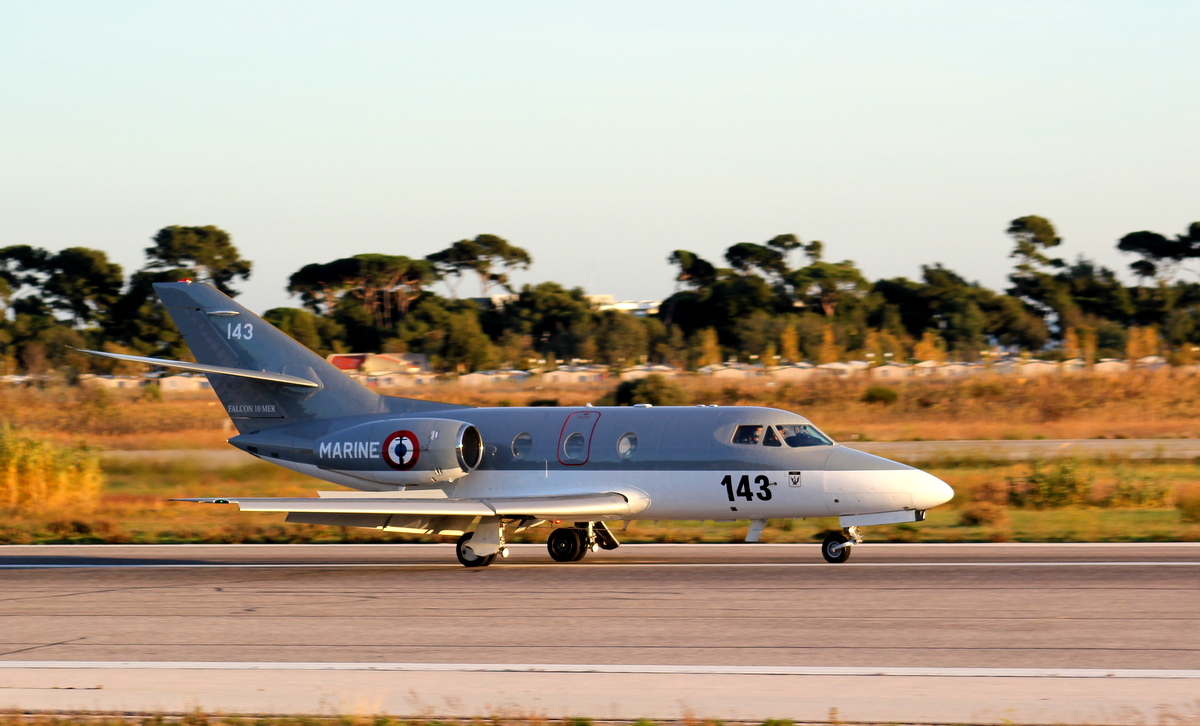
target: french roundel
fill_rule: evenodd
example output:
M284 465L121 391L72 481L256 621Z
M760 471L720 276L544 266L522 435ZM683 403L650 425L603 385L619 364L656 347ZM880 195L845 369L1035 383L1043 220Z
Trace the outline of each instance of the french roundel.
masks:
M391 434L383 441L382 455L386 463L392 468L398 470L408 470L415 466L419 458L420 449L417 436L410 431L402 430Z

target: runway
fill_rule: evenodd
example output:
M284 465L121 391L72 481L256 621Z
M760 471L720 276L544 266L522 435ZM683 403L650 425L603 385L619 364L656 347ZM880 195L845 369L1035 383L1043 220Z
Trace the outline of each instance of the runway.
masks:
M825 719L833 706L845 720L996 722L1000 721L1128 723L1128 713L1164 706L1200 709L1200 543L1166 544L1072 544L862 545L844 566L821 563L816 545L629 545L570 564L551 563L542 546L516 545L510 558L483 570L461 568L448 545L104 546L12 546L0 548L0 661L0 707L99 697L102 692L59 690L44 684L107 680L106 704L123 692L133 699L148 667L156 680L179 678L230 704L273 706L232 688L213 689L213 683L250 684L275 674L261 693L279 695L280 684L318 683L343 689L369 683L395 714L409 691L388 692L388 685L422 683L421 705L479 712L486 704L538 707L557 717L567 706L608 709L580 716L679 717L685 701L697 716ZM1119 698L1126 717L1080 710L1074 704L1116 705ZM227 664L197 678L184 664ZM955 698L915 698L931 687ZM99 668L92 662L129 662L123 669ZM299 693L285 703L319 706ZM760 691L770 679L780 691L768 698ZM732 684L741 684L760 696L745 699ZM509 664L509 670L479 670L489 664ZM576 669L546 673L547 663Z

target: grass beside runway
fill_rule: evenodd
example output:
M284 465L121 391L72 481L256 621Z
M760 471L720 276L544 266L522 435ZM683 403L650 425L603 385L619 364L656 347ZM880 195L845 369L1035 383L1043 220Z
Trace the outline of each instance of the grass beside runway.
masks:
M1200 541L1200 463L1172 461L1065 461L1059 462L934 461L923 467L952 484L958 495L950 504L930 511L925 522L864 529L871 542L1069 542ZM352 543L432 541L436 538L385 533L372 530L284 524L279 514L238 513L234 507L167 502L169 498L187 496L311 496L316 489L335 487L262 462L213 470L184 462L107 461L104 465L104 481L94 502L9 511L0 524L0 544L76 543ZM721 543L742 541L748 522L636 522L618 534L622 542ZM772 520L761 542L817 542L826 530L838 527L835 518L801 520ZM542 527L512 537L515 542L543 542L550 530Z
M763 721L731 721L720 719L653 720L647 719L613 721L582 718L548 719L534 715L504 713L469 719L437 718L398 718L385 715L313 715L307 716L235 715L198 712L176 713L61 713L12 712L0 715L0 726L310 726L659 726L722 726L726 724L753 726L792 726L793 721L770 719Z

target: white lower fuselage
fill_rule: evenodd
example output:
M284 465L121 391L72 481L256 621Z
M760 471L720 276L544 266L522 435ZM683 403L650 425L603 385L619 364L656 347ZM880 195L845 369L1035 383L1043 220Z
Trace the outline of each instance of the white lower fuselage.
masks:
M404 488L404 493L422 491L453 498L471 498L574 495L605 491L641 493L648 504L636 514L639 519L700 520L777 519L840 516L904 510L924 510L946 502L953 493L942 480L916 469L841 471L808 470L796 472L783 471L661 470L627 471L565 470L548 466L542 471L476 471L450 483ZM338 472L306 464L266 459L271 462L326 481L367 492L398 491L361 478L357 472Z

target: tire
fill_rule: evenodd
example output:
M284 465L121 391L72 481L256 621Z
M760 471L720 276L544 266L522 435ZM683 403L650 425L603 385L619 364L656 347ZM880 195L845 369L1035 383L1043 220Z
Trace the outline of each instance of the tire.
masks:
M587 544L586 530L576 530L580 543L579 549L577 554L572 561L580 561L591 551Z
M840 533L830 533L824 539L822 546L822 555L827 562L832 564L843 563L849 559L851 552L851 547L843 547L835 551L831 549L835 544L841 545L849 539Z
M579 530L574 528L560 528L553 531L547 541L547 548L552 559L558 562L571 562L579 560L586 552Z
M476 567L485 567L491 564L495 558L496 554L481 557L476 555L465 546L471 541L472 533L464 533L458 540L456 544L456 554L459 562L464 566L469 568Z

